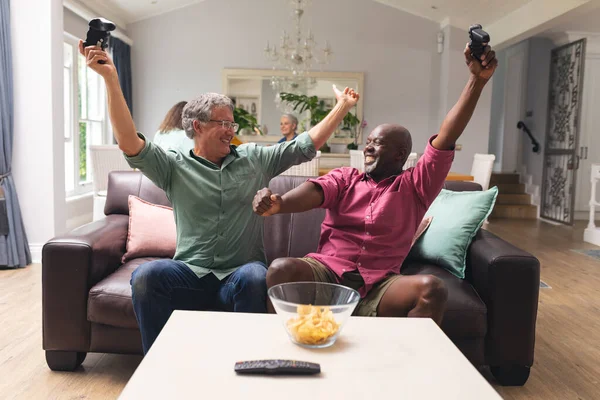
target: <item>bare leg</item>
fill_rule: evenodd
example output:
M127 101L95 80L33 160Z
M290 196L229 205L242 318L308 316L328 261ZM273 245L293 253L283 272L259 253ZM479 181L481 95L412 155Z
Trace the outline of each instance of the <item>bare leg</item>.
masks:
M280 258L274 260L268 268L266 280L267 282L267 288L283 283L291 282L310 281L314 281L314 277L311 266L305 261L295 258ZM276 313L269 298L267 298L267 309L269 313Z
M430 275L414 275L410 276L402 276L398 278L392 283L383 296L379 304L377 311L377 315L383 317L411 317L432 318L439 326L441 324L446 305L447 295L447 289L440 278Z

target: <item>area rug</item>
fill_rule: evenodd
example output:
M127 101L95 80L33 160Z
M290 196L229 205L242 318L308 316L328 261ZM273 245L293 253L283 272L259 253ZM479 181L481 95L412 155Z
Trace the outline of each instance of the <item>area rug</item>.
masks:
M600 249L572 249L572 251L582 254L586 255L600 261Z

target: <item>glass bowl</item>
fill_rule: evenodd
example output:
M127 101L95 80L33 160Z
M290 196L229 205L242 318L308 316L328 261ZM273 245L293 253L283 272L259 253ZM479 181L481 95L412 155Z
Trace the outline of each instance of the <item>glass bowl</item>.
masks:
M324 348L333 345L339 336L345 323L356 307L360 299L359 293L355 290L341 285L315 282L295 282L281 284L271 287L268 291L268 295L277 313L281 317L285 329L292 342L303 347L312 348Z

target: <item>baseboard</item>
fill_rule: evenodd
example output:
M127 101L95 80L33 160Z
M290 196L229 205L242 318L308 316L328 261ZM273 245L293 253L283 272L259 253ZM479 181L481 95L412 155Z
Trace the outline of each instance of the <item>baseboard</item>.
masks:
M44 244L42 244L30 243L29 246L32 259L32 263L41 263L42 259L42 249Z
M543 222L555 226L564 226L566 225L555 221L550 220L540 217L538 212L538 219ZM539 207L538 208L539 210Z
M582 220L589 221L589 211L575 211L574 214L574 219L577 220ZM600 220L600 211L599 211L595 213L595 219L596 221Z

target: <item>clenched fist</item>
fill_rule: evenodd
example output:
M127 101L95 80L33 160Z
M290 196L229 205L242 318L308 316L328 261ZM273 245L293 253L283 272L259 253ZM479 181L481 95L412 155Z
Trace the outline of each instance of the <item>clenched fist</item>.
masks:
M103 49L97 46L89 46L84 48L84 43L81 39L79 42L79 51L86 59L87 66L89 67L100 75L105 79L111 76L116 76L117 72L113 61ZM99 61L103 61L102 65Z
M253 207L253 211L259 215L264 216L270 216L276 214L280 211L281 207L281 196L277 194L273 194L269 188L263 188L257 192L252 203Z

